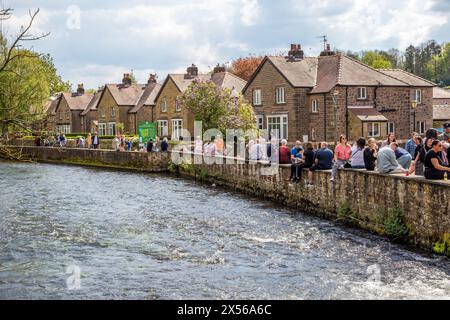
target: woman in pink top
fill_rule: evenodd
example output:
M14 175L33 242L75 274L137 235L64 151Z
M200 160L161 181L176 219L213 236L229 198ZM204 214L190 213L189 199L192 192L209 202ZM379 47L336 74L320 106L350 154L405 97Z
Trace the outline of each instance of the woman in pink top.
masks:
M337 171L338 169L343 167L346 162L350 160L351 156L351 147L347 142L347 138L343 135L341 135L339 139L339 143L335 148L334 160L334 164L332 169L332 173L331 182L332 180L333 182L337 175Z

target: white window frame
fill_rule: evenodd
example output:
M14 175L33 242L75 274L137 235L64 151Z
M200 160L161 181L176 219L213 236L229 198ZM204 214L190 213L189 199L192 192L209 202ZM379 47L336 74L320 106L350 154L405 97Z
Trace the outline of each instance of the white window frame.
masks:
M279 139L288 139L288 116L287 114L285 115L273 115L267 116L267 127L269 135L273 134L272 133L271 131L275 129L277 129L273 127L279 125ZM279 123L275 123L274 124L273 119L280 119Z
M168 136L168 120L159 120L157 121L158 129L158 135L159 137Z
M381 136L380 127L380 123L378 122L368 122L367 125L367 130L368 136L369 138L373 138L380 137ZM375 125L377 128L377 134L375 134Z
M312 106L311 104L312 112L313 113L318 113L318 101L319 100L315 99L313 100L312 101Z
M414 94L415 100L418 103L416 104L421 104L422 102L422 90L420 89L416 89Z
M114 107L112 107L111 110L111 117L115 117L116 115L116 111Z
M178 98L176 99L175 100L175 110L176 112L180 112L182 109L181 104Z
M424 121L417 121L417 128L418 132L416 132L422 135L426 133L426 122Z
M276 103L279 104L285 104L286 102L285 91L285 87L277 87L276 90Z
M163 99L160 104L160 109L162 113L163 111L163 113L167 112L167 100L165 99Z
M262 105L262 98L261 100L262 93L261 89L254 89L253 92L253 104L254 106L258 106Z
M107 132L106 133L107 128L107 124L105 123L98 123L98 130L99 136L105 136Z
M108 122L107 128L108 130L108 135L113 136L111 135L116 135L117 130L116 127L116 123L114 122ZM111 130L112 126L114 129L115 130Z
M367 98L367 88L365 87L358 87L357 90L357 100L366 100Z
M392 133L396 134L395 133L395 122L388 122L387 125L387 134ZM392 128L394 130L389 130Z
M70 126L70 125L65 124L67 125L58 125L57 127L57 131L60 132L64 133L65 134L69 134L71 133Z
M172 139L175 140L179 140L179 137L182 136L183 130L183 120L181 119L172 119Z
M264 127L264 115L260 114L258 114L257 116L256 114L256 119L257 119L256 123L257 125L257 129L262 130Z

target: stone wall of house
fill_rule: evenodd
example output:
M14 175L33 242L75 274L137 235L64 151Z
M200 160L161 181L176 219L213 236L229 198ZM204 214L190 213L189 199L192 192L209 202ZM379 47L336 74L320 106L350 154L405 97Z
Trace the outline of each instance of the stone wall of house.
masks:
M236 159L210 158L205 163L185 165L177 167L171 164L169 154L157 153L119 152L104 150L66 149L35 147L23 147L22 152L34 159L42 161L135 170L149 172L176 171L184 176L219 185L276 202L303 212L334 220L346 221L356 227L363 228L382 235L388 233L387 222L396 207L401 223L393 227L402 227L408 230L407 238L410 243L440 253L450 255L450 183L446 181L439 182L427 181L422 178L386 175L358 170L340 170L336 182L330 182L330 171L315 172L315 185L311 188L305 188L306 170L301 184L289 184L290 166L270 166L264 163L228 162ZM213 163L222 160L228 164Z
M194 135L194 119L193 114L186 109L182 107L180 111L176 111L176 101L178 97L182 94L178 89L174 82L170 78L163 88L156 102L156 106L154 108L154 121L163 120L168 120L168 133L167 137L171 138L173 127L172 120L183 120L183 128L189 131L192 138ZM167 103L167 111L162 113L161 109L161 104L164 99Z

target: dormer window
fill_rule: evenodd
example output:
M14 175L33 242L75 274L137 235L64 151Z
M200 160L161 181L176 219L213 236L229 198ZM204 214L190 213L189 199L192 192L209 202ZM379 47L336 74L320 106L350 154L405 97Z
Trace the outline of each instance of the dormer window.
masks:
M279 87L277 88L276 89L276 103L278 104L282 104L286 103L285 96L285 88L283 87Z
M363 100L367 99L367 88L365 87L361 87L357 88L357 99L359 100Z

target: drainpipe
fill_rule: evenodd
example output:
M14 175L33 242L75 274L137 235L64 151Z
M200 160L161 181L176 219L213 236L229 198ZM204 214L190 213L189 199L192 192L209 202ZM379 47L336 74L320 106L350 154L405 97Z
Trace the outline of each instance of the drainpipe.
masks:
M324 134L323 141L327 141L327 109L327 100L326 93L323 94L324 100Z
M348 109L348 87L346 87L346 100L345 105L346 109L345 114L345 134L348 139L348 116L349 118Z

